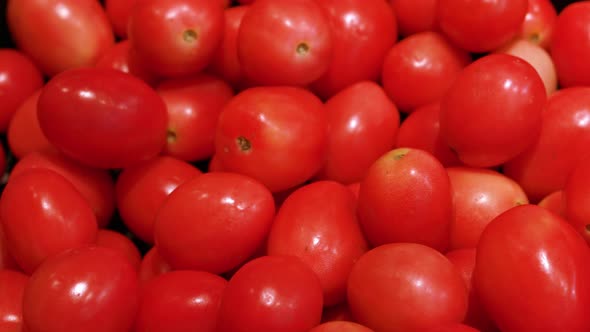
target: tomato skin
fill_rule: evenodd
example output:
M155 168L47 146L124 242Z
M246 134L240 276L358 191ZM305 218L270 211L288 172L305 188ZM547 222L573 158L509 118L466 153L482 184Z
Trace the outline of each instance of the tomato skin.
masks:
M95 241L96 246L108 248L112 249L117 251L127 258L130 264L138 271L141 261L141 254L136 246L129 238L122 234L122 233L106 229L101 229L97 232L96 243Z
M23 325L22 310L23 312L22 304L24 291L30 277L20 272L2 269L0 269L0 331L13 332L22 331Z
M398 37L396 18L391 9L386 2L379 0L316 0L326 13L332 30L332 57L327 70L323 75L311 84L311 89L323 99L327 99L348 86L360 81L369 80L376 81L379 77L384 58L387 52L394 44Z
M449 178L446 171L437 159L428 153L421 150L408 148L401 148L390 151L378 159L371 167L360 185L358 204L358 213L361 226L367 239L372 246L395 242L412 242L424 244L441 251L447 250L449 239L449 227L452 215L452 195Z
M590 211L588 204L590 193L589 189L590 179L590 158L586 158L579 161L574 167L568 177L563 192L561 206L564 210L565 216L567 220L581 235L590 245L590 232L589 219Z
M154 278L144 285L142 289L140 303L133 331L138 332L162 331L179 332L199 331L204 332L215 332L219 308L223 292L228 282L219 276L210 273L199 271L173 271Z
M320 323L322 308L322 291L320 281L311 269L297 258L292 256L264 256L250 261L238 270L230 280L222 297L217 328L217 332L244 332L248 331L289 332L307 331Z
M326 157L326 161L318 177L337 181L346 184L362 180L371 164L383 154L394 147L400 120L400 116L396 107L378 84L371 81L361 81L342 90L330 98L324 105L327 113L329 130Z
M519 37L530 41L537 44L544 49L549 49L551 44L552 44L554 31L557 18L557 12L551 0L528 0L528 5L529 7L524 20Z
M538 206L545 208L563 218L566 218L565 203L564 194L563 190L558 190L553 192L546 196L537 203Z
M250 176L265 184L273 192L280 192L301 184L317 173L324 163L328 132L327 117L324 106L319 98L308 91L298 87L255 87L243 91L232 98L226 105L220 115L215 139L216 149L216 156L219 160L222 169Z
M133 48L137 53L139 61L156 74L165 77L171 77L184 76L198 73L208 66L222 40L223 35L224 19L223 8L218 1L202 0L142 0L134 8L129 19L128 28L129 39Z
M104 52L114 44L114 35L106 14L98 1L94 0L10 0L7 5L6 16L12 39L21 50L30 56L41 70L48 76L53 76L68 69L91 66L99 59Z
M130 332L137 309L139 289L136 272L125 257L111 249L96 247L82 247L82 248L67 250L48 259L34 272L25 288L23 306L23 320L28 332L86 331L91 332Z
M8 250L8 245L0 223L0 269L4 269L11 270L20 271L20 268Z
M374 332L373 330L366 327L357 323L344 321L334 321L332 322L327 322L313 328L308 332Z
M115 186L116 202L119 214L123 222L131 232L143 241L150 244L154 244L154 223L158 211L168 196L180 185L201 174L199 170L191 164L169 156L159 156L145 162L126 168L119 174Z
M287 197L279 209L273 222L267 242L267 255L291 255L299 257L304 263L308 264L318 276L322 285L324 297L324 305L329 306L341 303L346 299L346 285L349 273L357 259L368 250L368 245L357 221L354 197L348 188L336 182L330 181L318 181L311 184L301 187Z
M87 201L67 179L55 172L47 169L31 169L16 176L10 178L2 194L0 201L0 216L9 251L20 267L27 273L33 272L46 258L63 250L93 243L96 239L97 229L96 217Z
M405 112L410 112L415 108L439 101L465 66L472 62L469 53L453 45L441 33L428 31L415 34L404 39L393 46L386 55L383 65L381 78L384 89L398 108Z
M478 0L438 0L436 16L439 28L456 45L470 52L481 53L491 51L512 39L519 32L528 9L528 0L500 0L496 1Z
M258 0L252 4L243 17L238 33L237 42L238 57L242 68L248 80L258 85L292 85L301 86L311 83L325 73L331 60L332 54L332 35L328 19L318 4L313 0L284 1L264 0Z
M356 321L376 331L392 332L397 331L417 332L441 324L459 323L464 319L467 308L467 290L459 273L448 259L439 252L429 247L414 243L391 243L374 248L363 255L354 266L348 281L348 301L352 314Z
M494 219L484 231L478 245L473 281L480 300L487 312L500 329L505 332L553 330L568 331L587 331L590 327L590 322L587 318L587 314L590 309L590 284L583 281L590 279L590 249L584 240L566 221L546 210L535 205L524 205L511 209Z
M517 156L537 140L541 129L542 112L546 99L545 87L539 75L531 65L522 59L506 54L491 54L479 59L466 67L457 78L441 101L440 118L440 131L443 138L457 153L461 161L470 166L489 167L501 164Z
M139 60L136 51L131 48L131 44L129 40L123 40L118 42L107 50L94 66L98 68L107 68L116 69L123 72L128 73L141 79L151 86L155 86L160 79L146 68Z
M145 254L142 260L138 271L138 275L140 283L144 285L150 280L158 276L166 273L172 271L172 267L163 259L159 253L158 249L154 246Z
M389 0L395 14L400 35L405 36L427 31L434 31L437 29L436 18L436 8L437 0Z
M44 86L38 102L38 117L41 128L49 141L70 157L90 166L101 168L122 168L141 161L149 159L160 153L166 142L167 113L165 104L155 91L144 82L132 76L113 69L84 68L70 70L55 77Z
M127 39L127 30L129 18L132 12L134 6L142 0L104 0L105 11L107 16L112 26L114 32L119 38L123 39Z

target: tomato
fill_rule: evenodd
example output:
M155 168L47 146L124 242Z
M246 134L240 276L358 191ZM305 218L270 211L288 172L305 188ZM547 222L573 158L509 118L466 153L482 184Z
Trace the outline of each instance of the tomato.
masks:
M382 87L371 81L362 81L352 85L337 93L326 102L325 106L328 118L329 132L325 164L318 177L333 180L347 184L359 181L364 177L371 164L383 154L394 147L400 120L400 115L395 105L387 96Z
M98 1L94 0L9 0L6 9L6 17L11 36L18 47L32 58L37 65L45 74L52 76L68 69L91 66L99 59L104 52L114 44L114 35L106 14Z
M275 213L274 201L271 193L264 185L249 177L233 173L216 172L201 175L187 181L174 190L162 205L156 217L154 228L155 242L162 257L175 269L194 269L217 273L227 272L245 261L262 245L270 229Z
M590 309L590 284L584 281L590 279L590 249L584 240L566 221L542 208L534 205L524 205L511 209L494 219L484 231L478 244L476 261L473 277L474 286L486 311L502 332L525 331L586 331L590 329L590 323L587 314Z
M0 223L0 269L6 269L20 271L18 264L14 260L14 259L8 250L8 245Z
M141 292L141 299L133 331L138 332L158 331L181 332L197 331L204 332L216 332L217 316L223 292L227 284L226 280L214 274L200 271L173 271L154 278L144 285Z
M565 202L563 196L564 193L563 190L558 190L549 194L542 199L536 204L539 206L545 208L563 218L567 217L565 216Z
M18 108L26 99L43 85L43 75L33 62L24 54L18 51L11 49L0 49L0 77L3 77L0 81L0 132L6 132L11 118Z
M561 205L563 209L568 222L583 236L586 242L590 244L590 209L588 204L590 197L590 158L585 158L576 163L572 171L569 175L562 193L563 193Z
M332 37L329 22L321 7L313 0L284 1L266 0L258 0L252 4L243 17L238 33L237 42L238 57L242 68L248 80L260 85L305 85L314 81L326 72L330 63L332 54Z
M96 246L108 248L116 250L128 259L129 263L137 270L139 268L141 261L141 254L136 246L129 238L122 234L118 232L110 230L104 229L100 229L97 233L96 242Z
M125 169L118 176L115 187L116 199L119 214L126 227L136 236L147 243L154 244L154 223L158 211L168 196L180 185L201 174L199 170L191 164L169 156L160 156Z
M91 332L129 332L132 326L138 304L138 288L137 273L125 257L111 249L96 247L85 247L76 249L67 250L48 259L34 272L25 288L23 304L23 320L28 332L86 331Z
M467 308L467 289L459 273L447 258L435 250L426 246L414 243L392 243L377 247L364 254L357 262L351 272L348 283L348 302L354 318L360 323L376 331L400 331L413 332L443 324L458 323L464 319Z
M168 113L168 138L164 153L183 160L190 161L206 160L214 154L214 139L219 115L223 107L233 96L233 90L225 81L209 75L201 74L189 78L173 79L165 81L159 84L156 90L166 104Z
M428 31L434 31L437 29L436 14L436 8L437 0L389 0L397 19L399 31L402 36L409 36L413 34Z
M401 148L390 151L379 158L370 168L365 178L361 181L358 202L358 212L362 228L366 237L371 245L376 246L393 242L413 242L427 245L441 251L446 250L449 240L449 227L452 215L452 194L449 178L445 170L438 160L428 153L422 150L407 148Z
M139 61L136 50L132 49L129 40L124 40L118 42L107 50L94 66L98 68L107 68L116 69L123 72L128 73L136 77L141 79L150 85L155 86L160 79L150 71Z
M224 23L223 7L219 5L219 1L203 0L141 0L133 10L129 19L128 28L128 33L132 48L136 50L139 60L156 74L167 77L188 75L198 73L208 66L222 40Z
M111 69L86 68L70 70L54 77L43 89L38 102L38 117L41 128L49 141L70 157L90 166L105 168L122 168L153 157L160 153L166 141L167 114L165 104L155 91L142 81L130 75Z
M475 248L483 231L490 221L503 212L515 206L529 203L527 196L521 187L513 180L493 170L462 167L447 168L453 194L454 210L450 230L450 249Z
M280 192L299 185L311 178L324 165L328 126L324 106L320 100L307 90L294 87L255 87L243 91L231 99L224 108L219 118L215 141L215 151L222 169L251 176L264 184L273 192Z
M467 325L461 324L452 324L448 325L443 325L429 329L422 331L425 332L479 332L480 330L474 328Z
M267 250L268 255L291 255L299 257L304 262L309 265L318 276L322 285L324 297L324 305L329 306L341 303L346 299L346 286L349 273L357 259L368 250L368 245L357 221L354 197L348 188L336 182L328 181L318 181L300 188L287 197L279 209L269 234Z
M553 39L550 46L551 55L555 64L558 78L560 86L564 88L574 86L584 86L590 84L590 65L584 60L590 56L590 27L587 23L590 18L590 2L582 2L570 4L561 11L556 21L553 35Z
M364 326L353 322L341 321L335 321L331 322L324 323L315 327L307 332L374 332L373 330L368 328Z
M549 49L553 39L554 30L557 18L557 12L551 0L528 0L528 10L525 16L519 35L520 38L527 39L545 49Z
M390 7L387 3L381 0L316 0L327 15L332 31L332 56L326 72L311 85L312 90L323 99L327 99L348 86L364 80L378 80L385 55L394 44L398 37L396 18Z
M55 172L47 169L30 169L17 176L11 177L3 191L0 201L0 219L5 235L9 251L23 271L31 273L48 257L67 249L93 243L96 239L97 229L96 217L87 201L67 179Z
M20 272L2 269L0 269L0 330L8 332L14 331L15 332L22 331L23 325L22 311L23 311L22 305L25 288L29 280L28 276Z
M504 164L503 169L504 173L518 182L525 191L532 202L537 202L544 197L554 191L562 189L565 185L568 176L577 161L588 155L588 146L590 142L590 88L584 87L562 89L553 94L548 98L542 116L542 126L540 136L535 143L518 156Z
M119 37L123 39L127 39L127 30L129 18L132 12L135 5L142 0L104 0L105 11L112 26L114 33Z
M10 151L17 159L21 159L26 155L34 151L49 150L54 150L55 148L48 140L45 135L41 130L37 114L37 103L41 92L41 88L26 98L13 115L10 121L6 135L7 141Z
M61 154L54 150L45 150L30 153L16 163L11 171L10 177L13 177L27 170L39 168L52 170L64 177L83 195L94 212L99 227L105 227L110 221L115 209L115 185L113 179L109 173L104 170L91 168L81 164Z
M509 41L519 33L526 14L528 10L528 0L499 0L495 1L481 0L438 0L436 18L441 31L454 43L467 51L481 53L491 51Z
M294 256L264 256L250 261L240 268L230 280L223 294L219 314L217 332L244 332L248 331L283 332L292 332L307 331L320 323L322 308L322 290L320 282L315 273L304 263Z
M158 249L156 247L152 247L144 256L141 262L138 272L139 280L143 285L150 280L158 276L166 273L171 271L172 269L168 263L163 259L159 253Z
M401 124L398 133L396 146L399 148L414 148L427 151L435 157L446 167L457 166L462 164L455 153L442 138L440 134L440 103L434 103L414 109L404 120Z
M487 167L499 165L513 158L535 143L539 136L543 108L546 100L545 86L533 66L521 59L507 54L491 54L477 60L465 68L442 99L440 113L440 131L443 138L452 149L456 151L461 161L470 166Z

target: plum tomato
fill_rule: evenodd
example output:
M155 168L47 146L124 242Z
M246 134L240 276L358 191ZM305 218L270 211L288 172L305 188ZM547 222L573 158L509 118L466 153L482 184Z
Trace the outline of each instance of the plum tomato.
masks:
M18 332L23 331L23 319L22 315L23 307L23 300L25 288L29 280L29 276L20 272L3 269L0 269L0 330L6 332Z

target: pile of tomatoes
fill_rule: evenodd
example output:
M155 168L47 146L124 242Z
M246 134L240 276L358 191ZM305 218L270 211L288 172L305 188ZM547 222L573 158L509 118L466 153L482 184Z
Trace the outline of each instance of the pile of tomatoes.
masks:
M8 0L5 4L5 48L0 49L0 168L6 170L0 200L0 331L45 332L491 332L590 331L590 31L590 0L559 4L548 0L111 0Z

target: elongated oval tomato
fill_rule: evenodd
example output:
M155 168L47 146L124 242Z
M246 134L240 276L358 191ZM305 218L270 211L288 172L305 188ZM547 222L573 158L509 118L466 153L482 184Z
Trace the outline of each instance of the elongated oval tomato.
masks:
M167 118L166 106L160 96L150 87L140 79L113 69L85 68L69 70L55 77L46 84L39 98L37 111L41 128L49 141L67 155L87 165L102 168L122 168L153 157L161 152L166 142Z

